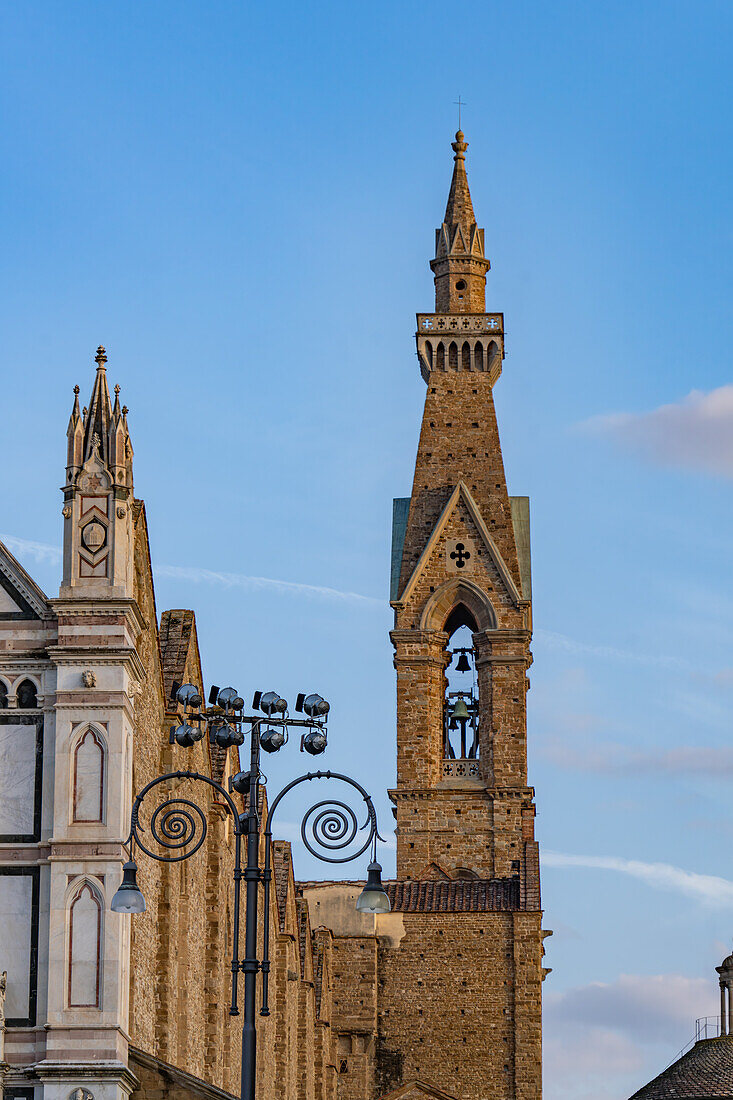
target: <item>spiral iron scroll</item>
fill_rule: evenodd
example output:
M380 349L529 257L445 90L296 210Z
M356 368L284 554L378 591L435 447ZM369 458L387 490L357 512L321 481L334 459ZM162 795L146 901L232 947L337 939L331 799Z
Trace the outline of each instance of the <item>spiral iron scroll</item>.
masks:
M360 827L355 811L346 803L336 799L325 799L314 804L305 813L301 822L301 835L303 842L310 853L320 860L332 863L343 863L352 861L365 852L378 836L376 812L368 795L350 779L344 780L357 787L364 798L367 810L367 818ZM366 837L361 847L345 856L335 856L327 853L344 850L356 840L360 832L366 832ZM332 774L327 778L346 779L342 776Z
M178 862L188 858L198 851L206 838L208 826L205 813L197 804L189 799L177 796L170 797L157 806L152 813L148 827L154 841L162 848L167 850L172 854L165 855L151 850L142 835L147 832L139 819L141 803L151 788L167 780L179 778L200 779L216 788L229 804L230 799L219 785L196 773L179 772L159 777L147 785L136 798L132 810L130 839L134 841L143 852L160 862ZM231 804L231 809L236 818L236 808Z

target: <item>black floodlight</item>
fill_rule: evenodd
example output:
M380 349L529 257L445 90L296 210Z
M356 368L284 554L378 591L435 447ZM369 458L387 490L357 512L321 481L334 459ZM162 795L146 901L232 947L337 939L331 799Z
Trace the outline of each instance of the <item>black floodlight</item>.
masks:
M324 698L319 695L314 693L309 695L303 700L302 709L307 716L312 718L325 717L328 713L330 709L330 705Z
M277 752L287 740L285 731L281 728L269 728L260 733L260 744L263 750L269 753Z
M296 698L295 711L298 713L302 713L305 700L306 697L304 693L299 693Z
M238 692L232 687L227 687L218 692L217 702L219 706L227 709L232 707L235 701L239 699Z
M178 686L175 693L175 700L185 707L191 707L196 708L200 706L202 701L201 695L195 685L191 684L184 684Z
M229 748L229 747L242 744L244 740L244 733L226 722L222 722L212 727L211 734L211 742L223 748Z
M253 697L252 706L254 710L260 709L260 704L263 692L259 691L256 691Z
M212 686L209 695L208 700L209 704L214 705L217 703L218 696L220 690L218 686Z
M276 692L272 691L260 695L259 707L263 712L269 716L280 713L284 713L287 709L287 701Z
M245 794L249 792L250 776L250 771L242 771L229 778L229 792L235 791L241 794Z
M176 743L182 747L190 747L203 737L203 729L184 722L173 730L173 737Z
M303 736L301 744L301 749L312 755L319 755L323 753L327 746L327 736L325 730L317 729L313 729Z

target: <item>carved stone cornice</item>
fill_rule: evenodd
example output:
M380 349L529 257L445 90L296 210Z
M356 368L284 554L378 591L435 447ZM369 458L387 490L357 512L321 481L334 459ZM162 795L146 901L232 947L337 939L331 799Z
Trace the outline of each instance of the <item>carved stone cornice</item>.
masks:
M144 680L146 673L145 668L135 648L126 646L113 647L88 645L90 646L50 646L47 652L56 665L86 665L90 664L112 666L125 665L135 680L140 681Z
M118 614L126 618L136 638L148 625L141 612L136 600L128 598L90 597L59 597L48 601L57 616L61 614L75 618L96 617L102 614Z

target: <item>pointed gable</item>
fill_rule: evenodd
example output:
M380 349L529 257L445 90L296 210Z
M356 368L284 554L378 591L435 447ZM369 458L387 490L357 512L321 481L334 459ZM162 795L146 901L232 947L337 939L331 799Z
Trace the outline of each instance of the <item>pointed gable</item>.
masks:
M49 614L48 600L46 596L4 544L0 541L0 621L43 619Z
M381 1095L380 1100L457 1100L454 1096L436 1087L416 1079L414 1079L395 1089Z
M460 574L461 578L468 578L479 566L476 549L468 551L469 536L474 536L471 545L481 544L485 550L493 580L500 585L515 607L519 605L522 597L512 574L487 526L473 497L465 483L461 481L454 489L440 516L416 565L396 603L402 607L410 601L420 580L437 554L444 554L447 562L452 559L456 566L462 565L466 572ZM452 532L457 536L450 542L456 546L452 549L447 545L453 518L458 522L453 523ZM467 538L460 540L464 530ZM472 556L475 560L469 565Z

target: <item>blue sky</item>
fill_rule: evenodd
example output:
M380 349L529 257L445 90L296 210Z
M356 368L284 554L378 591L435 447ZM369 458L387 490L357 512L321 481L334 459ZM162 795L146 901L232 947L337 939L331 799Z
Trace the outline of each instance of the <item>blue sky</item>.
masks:
M431 250L448 191L457 94L464 98L471 192L492 263L486 308L505 311L508 356L496 394L510 492L531 495L536 635L530 697L530 777L537 791L551 975L546 984L546 1096L620 1100L661 1068L692 1035L695 1017L716 1010L713 970L733 936L731 781L733 467L731 114L731 6L725 3L461 3L460 10L436 3L159 3L151 5L41 3L4 5L0 13L3 247L0 317L3 350L2 535L50 594L59 578L60 496L72 385L92 386L94 349L103 342L130 411L137 493L147 501L159 607L195 607L206 676L251 689L318 690L332 700L330 765L347 767L379 795L384 822L394 765L394 689L387 602L391 497L409 494L424 390L414 355L414 312L432 308ZM294 745L272 765L272 781L288 778L301 763ZM301 874L316 870L297 853Z

